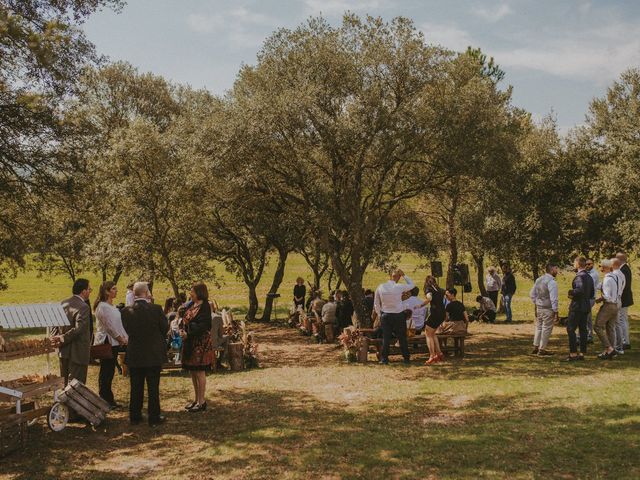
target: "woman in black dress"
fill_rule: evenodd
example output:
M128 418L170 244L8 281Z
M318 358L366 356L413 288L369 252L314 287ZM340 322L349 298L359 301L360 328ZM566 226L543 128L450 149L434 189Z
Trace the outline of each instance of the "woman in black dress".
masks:
M215 354L213 350L211 334L212 316L207 287L204 283L198 282L192 288L190 294L193 303L183 316L184 330L180 333L183 338L182 355L182 363L183 369L190 371L196 399L184 408L192 413L206 410L207 405L205 400L206 380L206 371L211 369Z
M424 288L426 299L422 306L430 304L429 315L425 323L425 332L427 345L430 353L430 357L426 362L427 366L436 363L442 360L445 357L440 349L438 340L436 336L436 332L438 328L445 320L444 291L438 286L436 277L430 275L426 277Z
M306 292L306 288L304 284L304 280L302 277L298 277L296 281L296 286L295 284L293 292L294 300L294 306L296 311L301 305L304 308Z

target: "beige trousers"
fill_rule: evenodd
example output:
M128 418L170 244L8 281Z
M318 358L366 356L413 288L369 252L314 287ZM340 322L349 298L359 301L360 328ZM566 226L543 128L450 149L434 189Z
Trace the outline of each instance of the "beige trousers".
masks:
M544 351L546 348L553 329L555 315L552 310L539 307L537 307L536 311L535 328L533 345Z

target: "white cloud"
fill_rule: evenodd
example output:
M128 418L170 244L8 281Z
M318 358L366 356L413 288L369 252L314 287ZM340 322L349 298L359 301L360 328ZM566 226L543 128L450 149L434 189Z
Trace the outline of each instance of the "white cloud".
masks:
M581 32L569 32L553 38L545 35L541 38L530 38L527 42L528 46L492 52L499 64L508 67L519 67L537 70L561 77L592 80L601 84L608 83L628 67L640 65L640 38L635 34L636 26L624 23L615 23Z
M367 10L372 10L391 6L393 2L386 0L304 0L309 14L316 15L321 13L325 15L341 15L348 10L353 12L364 11L367 13L372 13Z
M468 32L453 25L445 25L425 22L419 25L420 30L424 33L426 42L432 44L438 44L450 49L457 51L464 51L468 46L473 45L473 40Z
M267 35L277 26L277 20L267 15L260 13L251 11L243 7L239 7L224 12L212 14L198 13L189 14L187 18L187 24L192 31L201 34L208 34L215 33L227 39L229 43L247 48L260 46Z
M473 9L472 12L479 17L487 21L492 22L496 22L514 12L509 5L504 3L491 8L483 7L478 7Z

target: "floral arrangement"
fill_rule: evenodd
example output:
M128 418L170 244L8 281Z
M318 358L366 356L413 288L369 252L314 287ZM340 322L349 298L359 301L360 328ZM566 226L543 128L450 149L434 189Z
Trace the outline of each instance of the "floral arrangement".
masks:
M343 333L337 338L343 346L344 350L345 358L349 361L354 363L357 359L357 354L359 347L360 343L361 333L354 328L347 328L343 330Z
M241 342L243 345L243 355L245 366L245 368L253 368L258 367L258 344L254 341L253 334L247 331L246 325L244 321L235 320L231 311L223 311L223 318L225 323L223 327L224 334L228 336L230 342Z

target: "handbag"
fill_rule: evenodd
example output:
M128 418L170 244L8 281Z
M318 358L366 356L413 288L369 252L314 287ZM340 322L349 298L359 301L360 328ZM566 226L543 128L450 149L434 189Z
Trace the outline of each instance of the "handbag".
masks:
M112 359L113 357L112 347L107 338L106 338L104 343L90 346L90 360L101 360Z

